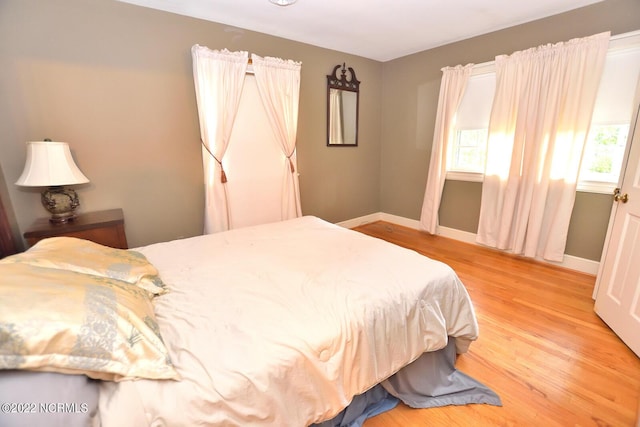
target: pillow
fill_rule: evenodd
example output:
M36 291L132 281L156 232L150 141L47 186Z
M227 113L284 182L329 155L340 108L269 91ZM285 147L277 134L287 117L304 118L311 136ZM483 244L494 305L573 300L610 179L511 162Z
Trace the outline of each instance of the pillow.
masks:
M71 237L54 237L39 241L26 252L8 257L0 261L0 263L26 263L37 266L68 270L121 280L138 286L154 294L159 295L166 292L166 286L159 277L157 269L139 252L108 247L87 240Z
M161 337L153 309L151 294L135 285L104 277L19 263L0 263L0 369L17 369L75 374L83 374L95 379L118 381L140 378L155 379L179 379Z

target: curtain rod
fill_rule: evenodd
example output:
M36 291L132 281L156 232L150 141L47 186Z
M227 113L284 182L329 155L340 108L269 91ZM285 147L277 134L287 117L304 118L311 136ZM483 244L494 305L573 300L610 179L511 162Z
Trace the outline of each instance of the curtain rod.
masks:
M640 30L636 30L630 32L614 35L610 37L611 43L608 50L609 52L627 48L636 44L640 44ZM479 75L489 73L495 71L495 60L485 62L473 65L471 75Z

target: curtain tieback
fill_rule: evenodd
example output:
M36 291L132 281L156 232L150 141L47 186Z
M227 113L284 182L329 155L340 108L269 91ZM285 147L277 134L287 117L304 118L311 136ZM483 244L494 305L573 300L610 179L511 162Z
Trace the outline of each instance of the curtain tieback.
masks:
M293 162L291 158L295 152L295 147L294 149L291 153L286 156L289 162L290 167L290 171L292 174L295 173L295 168Z
M221 161L216 158L216 157L207 146L208 145L204 144L203 140L201 138L201 143L202 145L214 160L219 164L221 171L221 183L224 183L223 184L227 182L227 177L225 172Z

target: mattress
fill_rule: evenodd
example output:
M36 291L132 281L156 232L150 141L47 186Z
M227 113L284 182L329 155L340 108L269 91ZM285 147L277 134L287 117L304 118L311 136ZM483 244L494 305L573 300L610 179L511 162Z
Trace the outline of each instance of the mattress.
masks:
M142 426L306 426L333 418L350 403L354 396L367 391L425 353L445 348L450 337L455 337L456 352L461 353L479 336L472 303L463 285L450 267L410 250L334 225L315 217L307 216L296 219L136 248L157 268L170 291L154 299L159 329L181 380L143 380L100 383L100 414L103 427Z

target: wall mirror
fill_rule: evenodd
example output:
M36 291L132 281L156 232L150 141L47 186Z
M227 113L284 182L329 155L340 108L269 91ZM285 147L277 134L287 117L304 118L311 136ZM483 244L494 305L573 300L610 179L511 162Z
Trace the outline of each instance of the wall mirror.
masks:
M343 64L334 66L333 73L327 76L327 145L332 147L347 146L357 146L358 142L359 82L356 77L354 69ZM340 68L340 78L337 74ZM349 75L347 78L347 71Z

